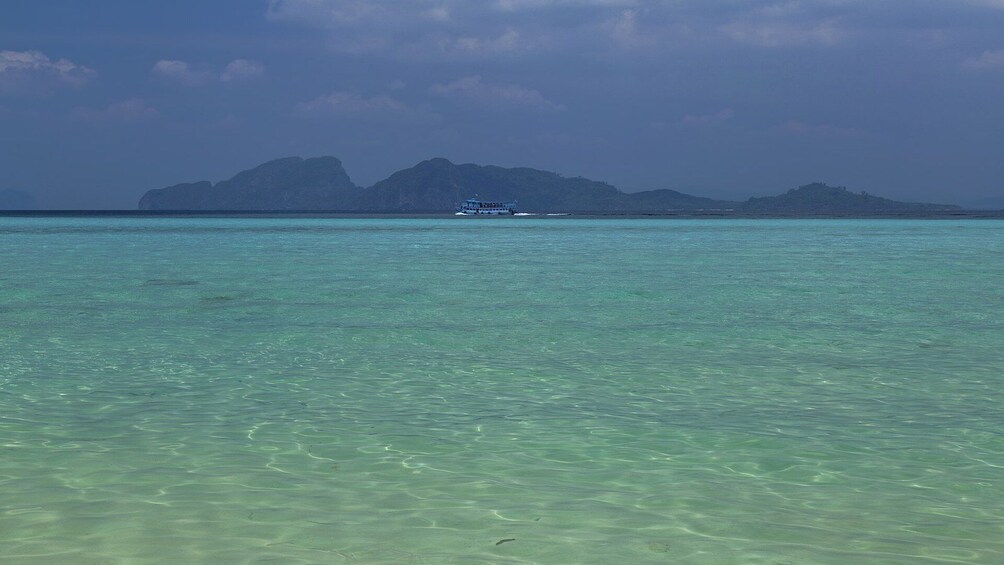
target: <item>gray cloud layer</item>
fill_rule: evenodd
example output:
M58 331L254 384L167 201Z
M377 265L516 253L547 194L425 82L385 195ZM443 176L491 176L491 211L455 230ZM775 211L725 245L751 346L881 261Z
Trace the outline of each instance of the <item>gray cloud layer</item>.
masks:
M54 61L40 51L22 51L2 50L0 54L0 88L11 90L22 88L26 90L47 89L60 86L81 86L91 80L95 74L95 70L74 63L64 57Z
M534 166L609 181L626 189L671 188L715 196L747 197L819 179L897 198L932 200L975 199L1000 192L1004 168L995 148L1004 145L1004 37L1004 2L997 0L793 0L789 1L605 0L536 0L369 2L349 0L274 0L261 4L224 0L192 7L167 8L122 4L130 18L102 23L101 32L52 33L42 25L28 31L14 10L8 24L0 23L0 49L0 122L19 137L2 147L0 186L40 185L54 201L81 202L90 191L106 190L104 201L127 207L143 189L199 178L219 179L274 156L332 154L341 157L356 180L366 184L425 157L445 156L458 161ZM62 176L45 162L52 157L46 140L57 134L66 146L64 161L81 167ZM103 156L127 154L131 165L102 168ZM105 136L95 141L86 129L99 123Z

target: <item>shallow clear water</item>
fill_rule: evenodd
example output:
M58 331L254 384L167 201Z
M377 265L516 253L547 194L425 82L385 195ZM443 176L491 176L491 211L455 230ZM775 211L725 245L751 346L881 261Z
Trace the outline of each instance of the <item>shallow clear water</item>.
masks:
M887 563L1004 562L1004 221L765 220L104 218L0 218L0 561L7 563L267 562L298 563Z

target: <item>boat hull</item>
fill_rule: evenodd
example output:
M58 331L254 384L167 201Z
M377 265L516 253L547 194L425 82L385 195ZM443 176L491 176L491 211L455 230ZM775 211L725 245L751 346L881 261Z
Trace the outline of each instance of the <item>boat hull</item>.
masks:
M515 208L516 202L500 202L496 201L492 202L481 201L477 199L469 199L456 208L456 215L513 215L516 213Z
M487 210L482 209L478 210L461 210L457 211L456 215L512 215L516 213L512 210Z

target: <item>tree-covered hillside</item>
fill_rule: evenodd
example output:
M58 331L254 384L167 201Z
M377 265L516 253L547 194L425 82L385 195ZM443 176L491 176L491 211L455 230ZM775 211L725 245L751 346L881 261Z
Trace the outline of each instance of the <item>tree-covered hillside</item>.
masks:
M724 201L690 195L667 189L625 193L607 183L529 168L509 168L471 164L457 165L444 158L430 159L399 171L367 188L361 188L352 183L339 160L333 157L302 158L290 157L268 162L214 185L208 181L181 184L148 191L139 202L140 210L301 211L447 212L467 198L476 197L486 200L517 201L519 210L534 212L635 212L644 213L702 211L731 211L750 214L866 214L909 211L951 210L957 206L900 202L819 183L806 185L777 196L751 198L745 202Z

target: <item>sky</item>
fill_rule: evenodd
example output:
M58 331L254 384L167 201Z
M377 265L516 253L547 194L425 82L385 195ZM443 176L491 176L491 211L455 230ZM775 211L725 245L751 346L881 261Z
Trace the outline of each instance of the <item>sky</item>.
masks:
M284 156L337 156L355 183L364 187L428 158L444 157L454 162L530 167L609 182L626 192L666 188L702 196L737 199L774 194L816 181L900 200L971 204L990 199L1004 202L1004 0L420 0L376 2L349 0L44 0L0 0L0 188L30 192L44 209L135 209L144 191L183 182L223 180L263 162Z

